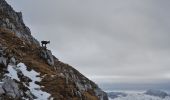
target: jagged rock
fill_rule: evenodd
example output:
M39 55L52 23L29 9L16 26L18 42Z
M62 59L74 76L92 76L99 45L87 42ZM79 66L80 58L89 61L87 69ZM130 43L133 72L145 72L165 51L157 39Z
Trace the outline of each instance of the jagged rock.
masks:
M21 97L21 92L19 88L17 83L15 81L8 77L5 77L2 81L4 82L2 86L2 87L5 92L5 94L10 96L14 98L18 98Z
M4 0L0 0L0 14L1 12L0 19L0 28L4 28L13 32L17 34L14 34L20 38L23 38L24 39L30 43L33 43L37 45L38 46L39 46L39 42L33 37L31 35L30 29L26 26L25 25L23 21L22 14L21 12L15 12L11 6L7 4L8 3Z
M34 100L34 98L36 98L31 92L27 90L25 93L29 99L30 100Z
M82 92L86 90L85 88L81 83L77 82L75 83L79 90L79 91L83 91Z
M1 86L0 88L0 96L4 94L5 94L5 92Z
M5 92L2 87L2 86L4 83L5 82L0 82L0 95L6 94L5 93Z
M0 49L0 58L3 54L3 51L4 50Z
M10 64L15 65L16 65L16 61L14 57L13 56L10 60Z
M80 91L77 91L76 93L76 97L77 96L81 98L82 96Z
M41 54L40 54L43 59L45 59L50 66L54 66L54 59L52 54L51 51L43 48L41 50Z
M107 93L103 92L100 88L96 88L98 89L95 89L95 92L97 96L98 96L100 100L108 100L108 98Z
M1 46L0 47L0 65L5 66L3 67L7 66L7 58L3 56L6 56L6 53L4 51L5 48Z
M7 59L4 57L0 57L0 64L4 66L4 67L7 66Z
M32 81L29 77L25 76L24 75L20 69L16 69L18 77L20 78L23 83L24 81L26 85L27 84L30 82L32 82Z

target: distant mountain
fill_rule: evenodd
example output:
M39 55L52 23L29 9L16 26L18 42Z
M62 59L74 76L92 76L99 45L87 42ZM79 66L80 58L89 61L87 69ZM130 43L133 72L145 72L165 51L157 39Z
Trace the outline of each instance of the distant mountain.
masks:
M150 89L151 90L146 91L145 94L153 96L156 96L162 98L164 98L169 95L167 93L163 91Z
M41 47L39 43L31 34L30 30L24 23L21 12L15 12L11 6L4 0L0 0L0 100L108 100L107 94L103 91L93 82L87 78L78 71L71 66L60 61L56 57L52 55L52 52L45 47Z
M170 96L165 92L158 90L149 90L143 93L135 92L131 93L125 92L127 93L119 92L109 92L108 94L109 100L170 100Z

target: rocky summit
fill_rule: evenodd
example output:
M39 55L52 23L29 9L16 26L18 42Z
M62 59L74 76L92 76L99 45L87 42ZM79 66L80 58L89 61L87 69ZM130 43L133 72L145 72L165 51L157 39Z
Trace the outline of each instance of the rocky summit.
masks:
M107 94L100 89L96 84L87 78L71 66L60 61L56 57L52 55L52 52L45 47L40 46L39 42L32 36L30 30L24 23L21 12L15 12L11 6L4 0L0 0L0 100L108 100Z

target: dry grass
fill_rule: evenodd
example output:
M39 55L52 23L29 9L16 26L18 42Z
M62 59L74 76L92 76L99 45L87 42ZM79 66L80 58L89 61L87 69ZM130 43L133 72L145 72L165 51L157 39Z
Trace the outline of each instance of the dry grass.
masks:
M86 98L86 100L98 100L98 98L97 97L92 95L87 92L84 93L84 94Z

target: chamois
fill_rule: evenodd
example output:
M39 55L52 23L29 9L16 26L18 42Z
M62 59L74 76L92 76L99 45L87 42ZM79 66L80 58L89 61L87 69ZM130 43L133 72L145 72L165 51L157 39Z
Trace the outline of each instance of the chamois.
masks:
M41 41L42 47L45 47L46 49L46 45L50 43L50 41Z

